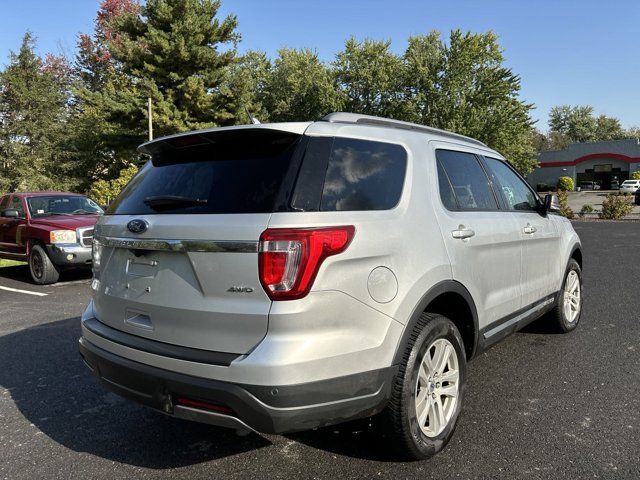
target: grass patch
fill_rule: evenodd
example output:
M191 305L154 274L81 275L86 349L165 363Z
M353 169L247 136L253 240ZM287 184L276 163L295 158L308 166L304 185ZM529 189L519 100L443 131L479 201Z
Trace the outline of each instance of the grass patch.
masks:
M25 265L26 263L24 262L12 260L2 259L0 259L0 268L4 267L8 267L21 265Z

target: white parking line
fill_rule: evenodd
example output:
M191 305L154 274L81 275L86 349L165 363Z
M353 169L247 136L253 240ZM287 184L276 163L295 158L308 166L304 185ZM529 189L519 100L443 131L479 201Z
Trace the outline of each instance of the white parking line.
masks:
M13 288L0 286L0 290L4 290L14 292L21 293L38 296L46 296L49 294L38 292L34 292L25 290L15 289Z

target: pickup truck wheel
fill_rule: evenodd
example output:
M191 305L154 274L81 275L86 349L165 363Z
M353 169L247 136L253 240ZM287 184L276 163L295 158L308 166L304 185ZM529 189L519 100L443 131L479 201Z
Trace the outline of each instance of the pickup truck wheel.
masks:
M391 398L387 410L387 434L392 437L392 443L403 456L413 459L427 459L444 448L453 434L457 420L461 411L466 379L466 356L462 339L454 323L442 315L424 312L421 316L413 331L393 386Z
M582 293L583 289L581 270L579 264L572 258L567 267L562 287L558 295L558 299L554 308L550 313L550 318L557 330L563 333L568 333L576 328L581 318L583 297Z
M58 268L52 263L45 250L42 246L36 244L31 247L29 258L29 268L32 280L35 284L42 285L55 283L58 281L60 273Z

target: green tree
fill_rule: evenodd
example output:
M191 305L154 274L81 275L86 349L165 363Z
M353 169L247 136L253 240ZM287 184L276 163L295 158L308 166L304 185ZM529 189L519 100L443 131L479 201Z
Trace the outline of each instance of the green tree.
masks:
M135 162L137 158L135 147L145 139L145 121L134 125L128 120L131 116L142 115L144 98L131 95L132 81L130 77L123 73L121 65L113 59L109 47L110 42L120 38L113 26L120 16L134 16L138 14L140 7L134 0L103 0L97 13L92 35L80 34L78 41L78 48L73 70L74 77L70 124L72 156L77 170L85 173L79 188L84 191L97 179L109 180L117 177L120 171Z
M235 47L239 37L235 31L237 24L236 16L229 16L220 21L217 16L221 0L147 0L140 8L139 13L126 12L116 16L109 22L109 26L115 33L108 42L109 51L118 66L129 80L119 91L109 93L115 103L108 114L119 116L122 124L134 130L145 125L146 113L146 97L152 97L154 106L154 131L159 135L234 123L235 119L226 106L231 99L221 91L229 65L233 62L236 54Z
M344 107L348 111L366 114L391 117L396 116L399 100L399 90L401 85L402 63L400 58L390 51L391 41L378 41L367 39L359 43L354 37L346 41L344 50L338 53L334 62L333 67L336 80L345 98Z
M150 0L141 5L136 0L103 0L98 11L93 35L80 35L75 66L74 105L73 125L75 156L79 169L86 172L85 189L96 179L114 180L122 169L140 161L135 149L147 137L147 97L153 100L153 124L155 137L183 131L234 123L239 114L245 119L243 98L236 100L235 91L248 91L240 84L230 85L226 78L234 65L236 40L236 19L233 15L220 20L217 16L220 0Z
M529 173L537 164L532 138L533 123L530 117L532 106L519 98L520 78L504 65L504 58L496 35L490 32L482 34L466 33L454 29L450 34L448 43L443 42L437 32L410 38L408 47L404 55L403 95L404 111L409 113L407 119L477 138L499 151L523 174Z
M623 128L618 118L601 115L596 119L596 129L595 134L596 140L612 140L626 138L628 135Z
M406 120L424 124L434 124L436 113L442 101L442 96L440 80L445 69L446 53L446 45L441 41L440 33L435 31L425 35L409 37L408 46L403 56L402 87L401 85L402 102L405 106L404 115Z
M316 52L306 49L299 50L293 49L280 49L268 77L264 92L264 103L270 121L303 121L317 119L326 114L341 109L342 102L333 80L332 72L319 59Z
M112 180L108 181L100 179L94 182L90 187L88 195L97 202L102 205L107 205L117 197L117 196L135 175L138 171L138 168L134 166L130 166L120 171L119 176Z
M225 106L239 124L250 122L249 114L263 122L269 120L269 115L264 105L266 96L265 92L271 69L271 63L264 52L256 51L248 51L228 66L225 81L221 88L224 95L232 100Z
M30 33L25 33L18 53L11 52L8 66L0 75L0 191L49 189L68 188L72 182L67 175L68 157L65 148L65 127L68 115L67 105L69 82L69 68L63 58L49 55L44 61L34 53L35 39Z
M550 135L554 134L560 135L566 139L566 144L573 142L575 143L592 141L611 140L626 138L630 137L630 132L626 132L617 118L601 115L596 117L593 112L593 107L588 105L582 106L575 106L564 105L553 107L550 112L549 119Z

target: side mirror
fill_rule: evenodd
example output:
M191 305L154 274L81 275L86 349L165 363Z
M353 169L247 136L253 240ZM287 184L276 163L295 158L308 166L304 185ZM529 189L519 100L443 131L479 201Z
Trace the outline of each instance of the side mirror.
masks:
M547 194L544 198L544 205L547 212L559 212L560 210L560 206L559 201L557 195L553 194Z
M1 212L1 216L7 218L19 218L20 216L18 210L9 208L10 209L6 209Z

